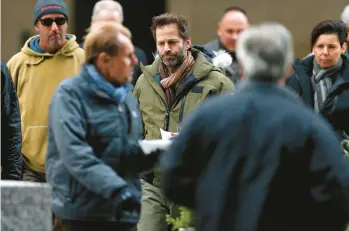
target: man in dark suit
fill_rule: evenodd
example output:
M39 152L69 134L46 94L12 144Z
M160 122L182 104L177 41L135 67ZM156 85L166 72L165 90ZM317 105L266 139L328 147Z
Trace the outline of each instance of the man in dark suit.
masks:
M212 51L224 50L228 52L232 57L233 61L231 65L225 68L226 74L235 84L241 77L241 70L239 67L235 53L236 45L239 34L249 26L249 22L245 10L238 7L228 7L225 11L217 26L217 34L218 38L205 44L204 46L207 50Z

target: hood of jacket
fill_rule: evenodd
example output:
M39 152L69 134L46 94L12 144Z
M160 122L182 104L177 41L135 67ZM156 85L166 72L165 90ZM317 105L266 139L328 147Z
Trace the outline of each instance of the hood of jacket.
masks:
M34 39L38 38L40 36L38 35L34 36L28 39L22 48L21 51L26 54L26 55L40 58L40 59L44 57L51 57L57 55L69 56L73 56L74 51L78 48L79 48L79 44L76 41L76 37L75 35L67 34L66 36L70 37L69 38L64 46L54 54L48 53L39 53L30 48L29 43Z

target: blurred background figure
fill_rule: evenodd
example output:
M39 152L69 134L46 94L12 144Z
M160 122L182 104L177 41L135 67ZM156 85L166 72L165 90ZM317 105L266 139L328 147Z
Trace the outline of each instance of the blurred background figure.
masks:
M112 0L99 0L95 5L93 9L93 12L91 20L91 26L98 22L103 22L110 21L120 23L122 24L124 19L123 10L123 9L119 2ZM148 63L146 55L142 49L134 45L135 49L135 54L139 62L135 65L134 70L132 76L132 84L135 85L140 75L142 74L140 66L141 64L145 65L149 64Z
M241 77L241 71L238 64L236 54L236 47L238 38L240 33L246 29L249 25L249 22L245 10L239 7L230 7L225 10L223 15L217 25L217 34L218 38L204 45L205 48L210 51L217 51L222 49L227 51L232 56L233 62L229 67L225 68L227 76L236 84Z
M327 119L337 133L340 139L349 139L349 125L348 121L349 115L349 60L348 56L344 54L347 48L346 40L347 36L347 27L342 21L328 20L319 23L314 27L311 33L311 48L314 55L309 56L303 60L298 59L293 63L294 73L287 81L287 86L294 90L302 99L305 104Z
M93 26L86 38L84 48L86 55L85 63L82 67L80 73L62 82L56 90L50 105L48 149L46 166L48 183L52 186L52 209L55 215L54 231L129 231L138 223L140 211L140 190L139 173L152 168L157 160L159 153L155 152L144 155L138 143L142 130L142 124L137 101L131 91L130 77L133 67L137 62L129 30L118 23L110 22L102 22Z
M22 139L21 128L21 121L18 101L15 87L12 81L12 79L7 67L4 63L1 62L1 180L22 180L23 160L21 154Z
M27 40L20 51L11 58L7 64L17 91L21 114L22 130L23 137L22 152L24 163L23 181L46 182L45 167L45 156L47 151L48 115L48 111L49 103L56 88L62 80L66 79L79 72L80 66L83 62L84 58L84 52L76 41L76 36L71 34L67 34L68 22L69 17L67 6L63 0L38 0L34 8L34 13L33 24L38 35L32 37Z
M346 24L347 30L347 38L346 36L347 50L346 52L349 56L349 46L348 48L349 44L349 4L347 5L346 5L341 15L341 20Z
M232 5L232 0L221 0L217 1L201 0L199 5L197 1L161 0L117 0L122 6L124 14L123 24L131 30L133 43L140 47L146 54L150 64L153 60L153 54L156 50L152 36L149 30L152 23L152 17L165 12L174 12L183 15L189 19L189 25L191 32L191 38L194 44L204 44L209 41L216 38L217 30L217 23L221 18L224 10ZM295 37L295 57L303 57L309 52L308 39L308 32L311 31L315 24L322 20L339 18L340 14L348 3L348 0L338 0L330 2L327 0L317 0L317 4L313 4L312 8L314 12L321 12L309 18L309 10L301 4L297 4L293 1L284 1L281 8L279 0L261 0L257 2L241 0L235 0L233 4L244 9L248 14L249 23L256 23L271 20L280 22L286 25ZM1 52L3 61L7 62L11 56L20 50L27 39L35 32L29 19L33 12L29 10L34 6L37 0L27 0L21 2L21 7L18 7L18 2L11 0L1 0L2 15L1 17L4 22L12 22L2 24L2 46ZM98 0L64 0L69 10L69 24L68 33L77 35L77 40L80 44L86 33L86 28L90 27L93 8ZM14 14L19 16L14 21L13 19Z
M237 47L237 57L245 73L244 78L233 94L216 98L203 104L184 121L181 132L173 141L167 152L162 155L161 165L162 181L166 196L174 202L195 209L196 221L196 231L278 231L282 230L289 231L299 230L343 231L348 221L349 164L344 158L335 134L328 124L303 104L295 94L283 86L290 71L293 59L293 47L291 33L281 24L268 23L250 27L240 35Z

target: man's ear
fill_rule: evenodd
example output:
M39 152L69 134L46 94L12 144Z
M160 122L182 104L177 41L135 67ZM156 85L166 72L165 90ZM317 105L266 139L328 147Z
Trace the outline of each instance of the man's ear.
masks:
M188 38L185 42L186 51L187 49L188 51L191 46L191 38Z
M104 67L108 65L110 62L110 56L109 56L104 52L101 53L96 56L95 62L97 65L101 67L101 66L105 66Z
M216 33L219 38L221 35L220 26L221 28L221 24L220 20L217 24L217 26Z
M345 42L344 42L341 49L342 49L342 50L343 55L348 48L348 44Z
M40 32L38 25L38 22L36 22L36 25L35 23L34 27L37 32Z
M104 64L108 64L110 61L110 56L108 55L104 52L103 52L99 54L97 58L98 59Z

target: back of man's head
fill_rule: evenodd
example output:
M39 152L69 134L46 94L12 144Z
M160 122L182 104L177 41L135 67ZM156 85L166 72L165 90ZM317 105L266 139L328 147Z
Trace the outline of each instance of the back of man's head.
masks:
M123 9L119 2L112 0L100 0L94 5L92 17L92 23L100 22L105 21L112 21L120 23L123 23L124 18L123 15Z
M346 5L341 15L341 19L345 24L349 24L349 4L347 5Z
M95 24L95 25L86 36L84 46L86 60L85 63L93 63L99 54L103 52L111 56L117 55L118 52L123 44L119 40L120 34L121 34L131 39L131 34L129 30L121 24L113 22L101 22Z
M285 27L280 24L274 23L265 23L260 25L251 27L242 32L238 41L237 48L237 57L243 69L245 76L249 79L273 82L277 82L284 77L293 61L293 48L292 35Z

